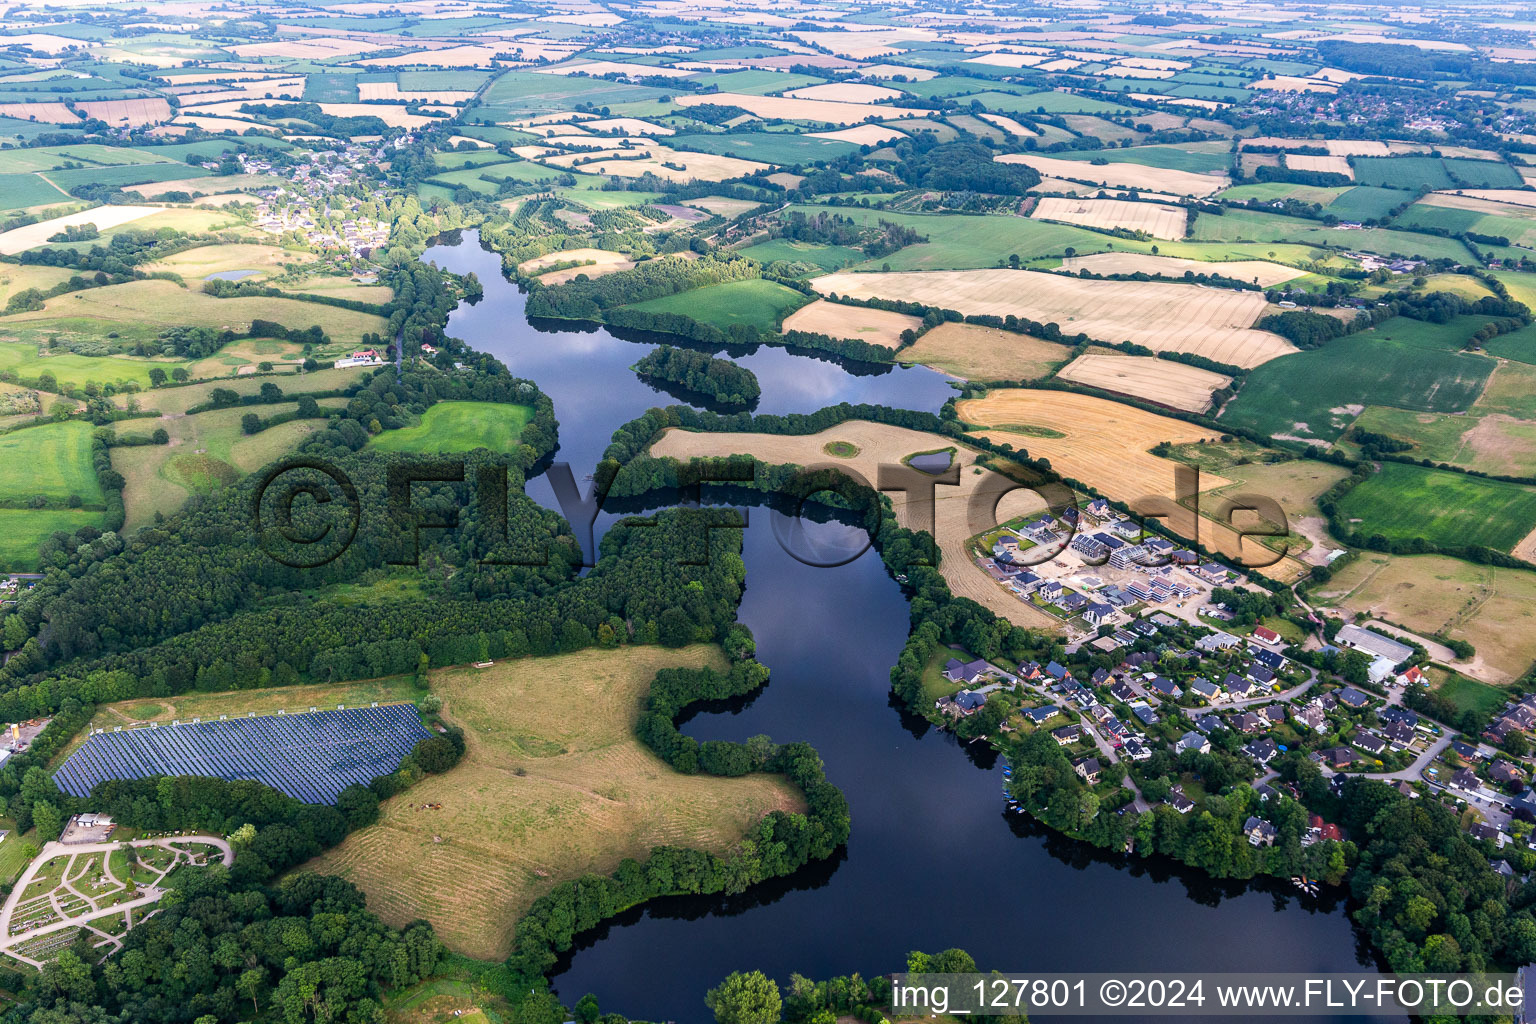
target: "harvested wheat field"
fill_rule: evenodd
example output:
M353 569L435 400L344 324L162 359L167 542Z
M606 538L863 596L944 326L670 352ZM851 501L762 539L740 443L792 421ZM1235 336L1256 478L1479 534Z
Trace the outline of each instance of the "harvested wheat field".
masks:
M1046 458L1057 473L1077 480L1112 499L1130 504L1145 498L1169 499L1163 525L1180 536L1191 539L1241 565L1244 550L1251 561L1268 561L1253 540L1243 545L1238 532L1201 516L1197 524L1193 510L1170 503L1176 497L1174 461L1151 455L1149 450L1162 441L1179 444L1220 438L1219 432L1101 398L1073 393L1030 389L998 389L981 398L958 402L958 419L977 428L974 432L996 443L1007 442L1037 458ZM1263 570L1266 575L1288 582L1299 577L1308 569L1291 557ZM1225 486L1230 480L1205 472L1199 480L1202 490ZM1041 436L1042 429L1062 437ZM1239 517L1238 526L1250 525Z
M921 335L916 343L900 354L900 360L921 363L965 380L1000 381L1022 381L1045 377L1067 360L1071 350L1067 346L995 328L971 324L949 322L940 325Z
M60 124L78 122L81 118L61 101L46 101L44 102L32 102L0 103L0 116Z
M575 262L603 265L627 262L627 257L620 253L596 248L579 248L575 249L555 251L526 261L518 265L518 271L525 274L534 273L541 269L563 263Z
M958 486L936 486L931 506L926 499L910 502L907 491L888 491L899 523L915 529L933 528L941 552L940 569L953 594L975 600L1015 624L1034 629L1060 629L1059 621L1001 588L965 554L967 539L1011 518L1045 508L1045 502L1031 490L1007 490L1017 486L993 471L972 472L980 453L941 435L854 419L811 435L789 435L666 430L651 446L652 455L682 459L749 453L767 464L834 465L872 485L878 482L880 464L894 464L913 454L954 447L960 468ZM983 494L1007 491L992 516L984 515L990 502L978 502L974 513L967 510L978 490ZM859 452L851 458L834 458L825 452L826 445L840 441L854 446Z
M75 107L86 117L100 120L111 126L123 126L136 127L170 120L172 115L168 101L159 97L148 98L87 101L78 102Z
M871 117L883 119L897 119L928 116L929 111L917 108L811 99L800 99L722 92L710 94L693 94L677 96L673 102L684 108L704 103L738 107L761 117L831 123L841 125L856 125Z
M100 207L24 226L0 233L0 254L12 255L46 243L48 238L70 226L93 224L100 230L104 231L152 214L163 212L161 207L114 205Z
M1212 394L1231 383L1231 379L1221 374L1169 360L1147 357L1102 354L1089 352L1080 356L1057 373L1060 378L1104 390L1127 395L1188 412L1203 412L1210 406Z
M1032 167L1045 176L1141 190L1152 190L1176 195L1205 196L1228 187L1230 180L1225 174L1206 174L1126 163L1093 164L1087 161L1064 160L1024 153L1002 154L994 159L1001 162L1021 163ZM1113 154L1113 150L1106 150L1106 159Z
M812 279L811 284L822 294L834 293L858 299L887 298L914 301L971 314L1011 315L1059 325L1064 335L1082 334L1105 342L1131 341L1159 351L1189 352L1234 365L1251 367L1296 350L1283 337L1251 327L1268 303L1261 293L1164 282L1081 280L1057 274L1001 269L863 273L840 272Z
M1346 158L1342 156L1328 156L1297 154L1287 153L1283 159L1285 167L1295 170L1322 173L1337 174L1353 180L1354 176L1353 169Z
M363 101L382 100L398 101L402 103L416 101L427 103L438 103L456 105L468 102L476 94L471 90L463 91L455 90L401 91L396 82L359 82L358 87L359 99Z
M898 90L883 86L846 82L838 82L800 88L784 93L787 97L800 99L824 100L848 103L871 103L902 98L905 94Z
M1010 134L1019 137L1037 137L1039 133L1025 126L1016 120L1005 115L989 113L977 113L979 117Z
M1288 76L1277 76L1267 79L1261 79L1249 84L1246 88L1290 92L1337 93L1337 86L1326 81Z
M1458 189L1456 195L1476 198L1493 202L1529 207L1536 207L1536 191L1529 191L1514 189ZM1438 197L1445 193L1433 193ZM1425 197L1426 202L1430 197Z
M1110 199L1078 199L1046 196L1040 199L1031 215L1034 219L1059 221L1094 228L1119 228L1144 232L1154 237L1175 240L1184 238L1187 219L1186 211L1182 208L1157 204Z
M824 334L834 338L858 340L894 349L900 346L902 332L908 330L917 331L922 325L921 318L890 311L832 303L825 300L817 300L799 309L782 322L781 332L798 331Z
M1186 273L1217 275L1255 283L1265 288L1305 275L1305 271L1262 260L1209 262L1157 255L1117 252L1063 258L1061 270L1075 274L1079 270L1085 269L1092 273L1108 276L1139 273L1180 279Z
M360 830L305 867L346 878L367 893L370 909L395 927L425 918L451 950L482 960L502 959L509 952L515 923L536 898L560 883L588 873L611 874L625 858L644 860L654 846L675 845L723 853L735 846L772 809L802 810L801 793L776 775L726 778L678 773L643 746L632 734L642 701L658 669L673 666L725 666L715 648L699 646L678 650L638 647L505 662L487 670L453 669L432 673L432 691L443 700L443 716L466 731L467 753L459 765L383 803L379 823Z
M584 163L575 169L583 173L625 177L638 177L648 173L671 181L688 181L693 180L720 181L752 174L767 169L770 165L754 161L714 154L674 150L653 144L648 149L651 155L645 159L613 158ZM637 150L631 149L622 152L632 153Z
M898 130L880 125L866 124L837 130L807 133L813 137L845 142L857 145L879 145L883 143L908 138L906 134Z

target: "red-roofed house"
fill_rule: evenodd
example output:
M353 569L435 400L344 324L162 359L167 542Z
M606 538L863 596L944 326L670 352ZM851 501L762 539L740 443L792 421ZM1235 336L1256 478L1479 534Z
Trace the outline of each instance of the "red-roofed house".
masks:
M1281 637L1277 632L1261 625L1255 627L1252 633L1252 638L1261 643L1270 646L1277 646L1281 641Z

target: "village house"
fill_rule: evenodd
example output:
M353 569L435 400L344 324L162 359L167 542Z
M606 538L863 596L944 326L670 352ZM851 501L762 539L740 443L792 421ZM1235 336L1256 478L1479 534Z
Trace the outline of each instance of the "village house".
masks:
M1479 789L1480 781L1476 774L1469 769L1463 768L1453 774L1450 781L1450 787L1469 792Z
M993 667L984 659L978 659L968 662L962 662L954 657L946 662L942 673L949 681L966 685L973 683L978 679L993 671Z
M1243 830L1250 844L1255 847L1264 846L1272 846L1278 837L1278 831L1275 825L1256 816L1250 816L1245 822Z
M1387 741L1380 736L1370 733L1362 733L1355 734L1353 741L1355 746L1376 757L1380 757L1387 750Z
M1166 802L1174 808L1178 814L1188 814L1195 806L1194 802L1186 796L1181 786L1175 785L1171 790Z
M1224 695L1222 690L1216 685L1201 677L1197 677L1189 683L1189 691L1196 696L1210 703L1218 703Z
M1369 696L1363 692L1352 687L1345 687L1337 692L1338 701L1358 711L1368 706L1370 701Z
M1498 783L1506 785L1516 782L1524 782L1523 774L1508 762L1501 759L1495 761L1489 768L1490 777Z
M1192 730L1183 735L1177 742L1174 751L1177 755L1189 750L1194 750L1202 754L1208 754L1210 750L1210 742L1207 736Z
M1270 646L1278 646L1282 641L1280 634L1273 630L1262 625L1255 627L1251 635L1254 640L1260 643Z
M1054 705L1047 705L1043 707L1024 709L1023 713L1036 725L1041 725L1060 714L1060 709Z
M1280 749L1273 739L1266 737L1258 740L1251 742L1244 747L1244 753L1254 760L1261 768L1267 767L1270 761L1277 757Z
M1095 757L1089 756L1074 761L1073 765L1076 772L1090 785L1096 784L1099 780L1101 769L1099 761Z
M1074 723L1053 730L1051 734L1059 746L1066 746L1076 742L1081 737L1081 729L1078 724Z

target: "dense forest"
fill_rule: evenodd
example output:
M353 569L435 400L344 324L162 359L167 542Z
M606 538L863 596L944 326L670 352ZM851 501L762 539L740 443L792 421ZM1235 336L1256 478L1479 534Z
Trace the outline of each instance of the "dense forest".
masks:
M642 377L676 384L687 390L707 397L722 405L749 407L756 404L762 391L753 372L729 360L716 358L695 350L662 345L650 352L634 365L635 372Z

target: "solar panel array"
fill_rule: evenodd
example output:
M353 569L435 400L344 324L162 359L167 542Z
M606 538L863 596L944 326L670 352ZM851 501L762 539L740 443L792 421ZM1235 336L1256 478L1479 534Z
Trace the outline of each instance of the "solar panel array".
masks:
M392 772L420 740L430 737L412 704L395 705L284 715L270 715L93 734L59 769L54 777L61 790L78 797L88 796L95 785L108 779L135 779L157 775L214 777L226 780L255 780L307 803L334 804L342 790Z

